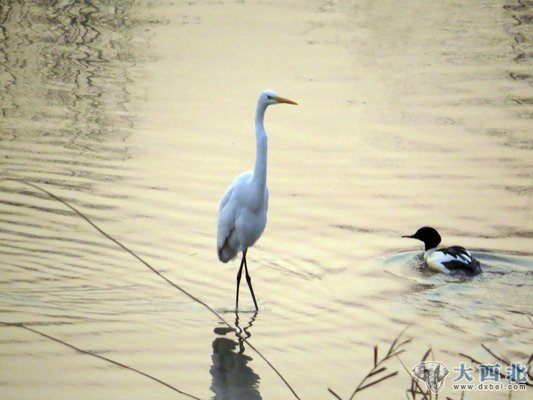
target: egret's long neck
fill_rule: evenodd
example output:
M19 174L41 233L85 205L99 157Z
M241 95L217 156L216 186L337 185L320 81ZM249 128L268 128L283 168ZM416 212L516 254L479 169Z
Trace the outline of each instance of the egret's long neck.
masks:
M256 158L253 177L252 181L257 193L260 197L258 200L262 199L266 185L268 139L264 126L264 116L267 106L266 104L260 101L257 106L255 121L256 135Z

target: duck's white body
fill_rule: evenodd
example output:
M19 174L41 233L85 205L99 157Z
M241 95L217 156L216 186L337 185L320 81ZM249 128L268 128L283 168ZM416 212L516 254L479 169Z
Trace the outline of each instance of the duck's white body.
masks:
M433 228L428 227L422 227L414 235L405 235L402 237L417 239L423 241L425 245L425 251L423 254L425 264L430 270L450 274L460 271L467 275L475 275L481 273L480 263L474 258L468 250L460 246L453 246L445 248L437 248L441 240L440 234Z
M442 272L448 274L450 274L459 269L467 269L476 270L479 266L479 262L473 258L469 251L459 246L453 246L453 247L441 249L435 248L428 250L424 252L424 260L429 269L438 272Z

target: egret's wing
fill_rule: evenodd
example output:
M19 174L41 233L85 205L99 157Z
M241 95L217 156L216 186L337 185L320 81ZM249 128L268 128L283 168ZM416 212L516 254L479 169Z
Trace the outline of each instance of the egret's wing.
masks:
M232 196L234 188L232 184L227 190L221 200L219 206L217 228L217 249L219 253L223 247L227 239L231 233L234 229L235 225L235 209L231 205L230 200Z
M240 185L241 185L252 176L252 172L245 172L237 177L231 185L226 191L221 200L219 206L217 228L217 252L220 260L225 262L234 257L237 253L239 249L237 248L227 248L236 245L228 243L228 240L232 234L235 228L235 223L237 215L238 206L236 198L236 193Z

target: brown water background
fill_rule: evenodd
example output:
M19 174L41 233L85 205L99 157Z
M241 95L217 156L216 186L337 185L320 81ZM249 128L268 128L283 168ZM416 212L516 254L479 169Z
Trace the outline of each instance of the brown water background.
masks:
M225 333L216 317L172 287L56 199L23 182L35 183L69 203L164 274L252 335L249 340L280 370L302 399L331 399L328 386L346 398L372 365L372 346L383 348L410 323L406 336L414 339L400 358L410 369L429 347L449 368L459 365L461 351L488 362L493 360L481 347L482 342L511 360L526 362L531 353L532 335L532 122L532 3L527 1L243 1L0 1L0 166L2 179L0 183L0 321L20 323L148 373L200 398L281 399L293 396L272 369L247 346L241 354L234 333ZM181 398L164 386L20 328L0 326L0 399L156 399ZM245 285L242 291L243 313L233 311L237 260L221 265L215 252L217 202L236 174L253 167L255 152L253 117L258 93L267 87L300 103L298 107L278 106L267 110L266 125L269 136L269 222L264 235L247 255L261 311L255 316ZM466 281L419 273L412 264L421 244L400 238L425 224L437 227L448 245L460 244L473 250L485 267L483 275ZM404 398L410 379L396 358L386 365L400 374L356 398ZM507 392L467 393L465 399L507 398ZM458 400L448 381L443 393ZM528 393L515 393L512 398L526 398Z

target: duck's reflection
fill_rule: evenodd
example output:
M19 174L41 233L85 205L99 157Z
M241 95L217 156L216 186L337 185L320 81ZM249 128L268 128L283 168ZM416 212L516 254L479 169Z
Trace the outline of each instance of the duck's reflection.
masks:
M252 326L257 314L256 312L249 318L245 327L241 328L239 315L236 311L235 318L236 334L232 329L225 327L218 327L213 330L217 336L212 343L212 365L210 369L210 373L212 377L211 389L214 394L213 399L220 400L240 399L245 400L254 400L262 398L259 392L259 375L253 371L249 364L253 358L245 354L244 338L248 338L252 335L249 330Z

